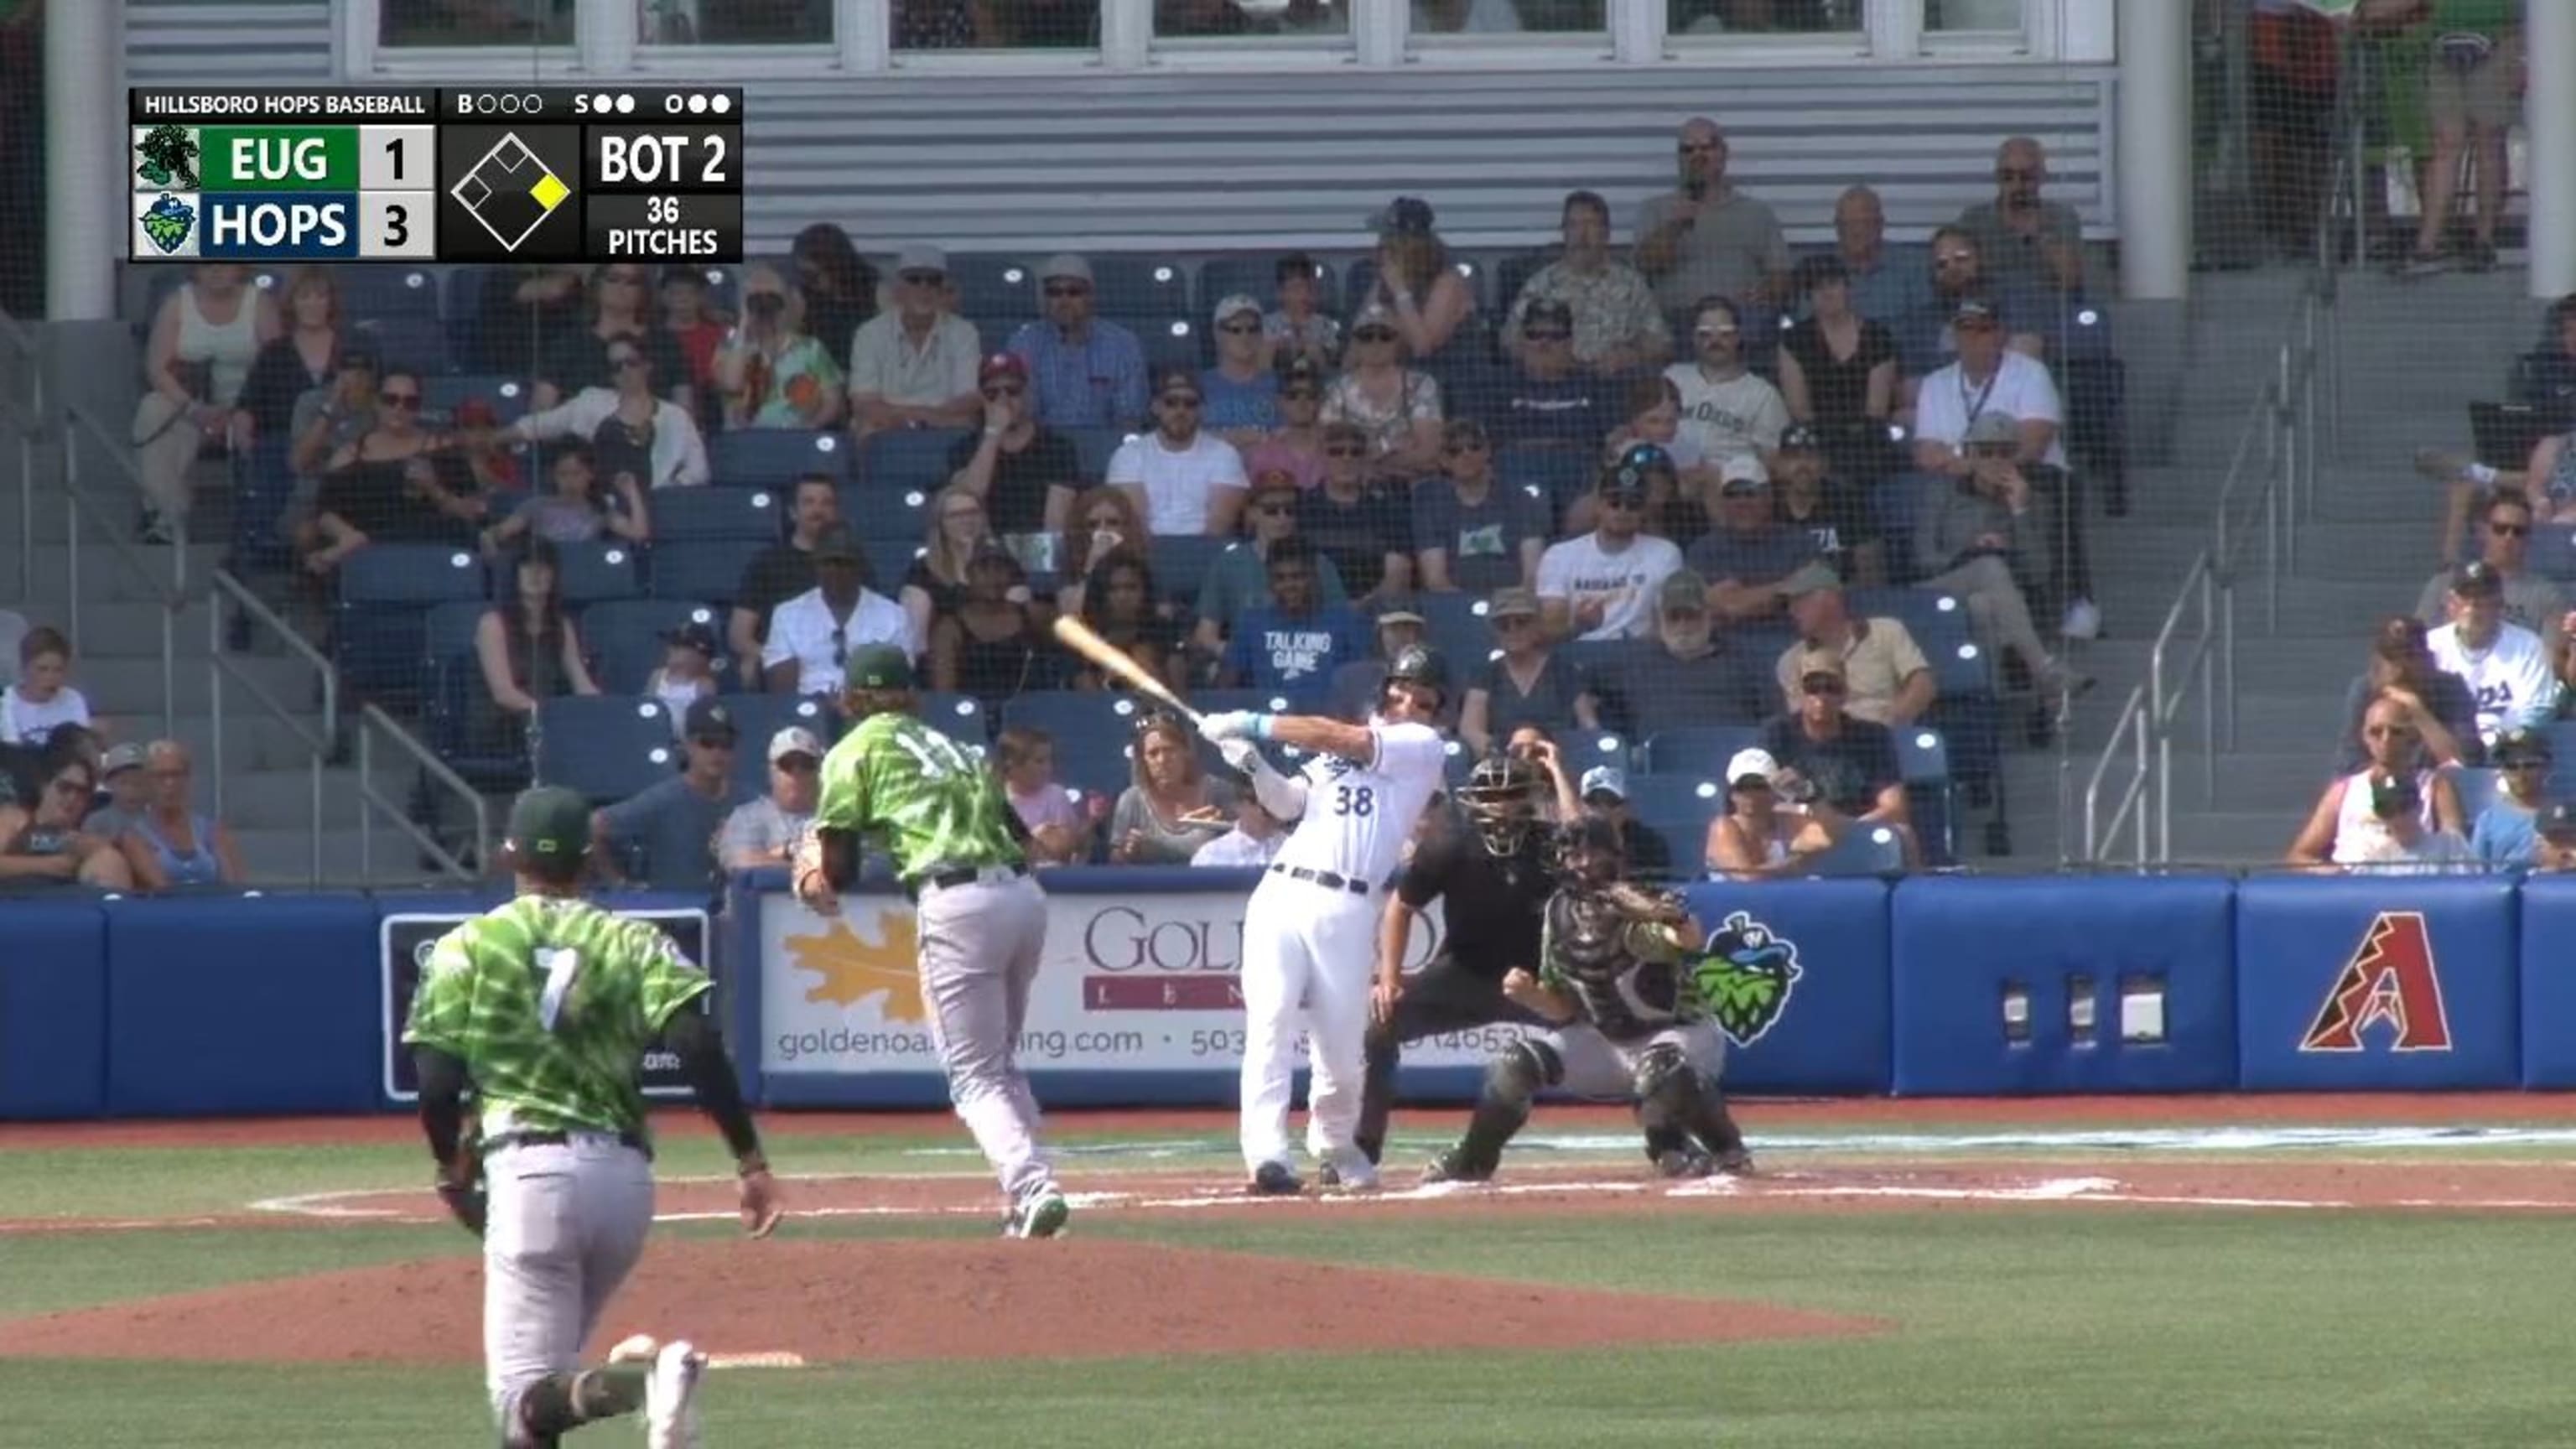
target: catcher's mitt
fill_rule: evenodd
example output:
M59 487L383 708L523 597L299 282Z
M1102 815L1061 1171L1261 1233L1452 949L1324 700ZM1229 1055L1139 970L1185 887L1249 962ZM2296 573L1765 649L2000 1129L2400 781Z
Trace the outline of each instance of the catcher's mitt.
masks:
M1604 887L1601 896L1622 914L1634 921L1678 927L1689 918L1688 906L1678 894L1650 889L1630 882L1620 881Z

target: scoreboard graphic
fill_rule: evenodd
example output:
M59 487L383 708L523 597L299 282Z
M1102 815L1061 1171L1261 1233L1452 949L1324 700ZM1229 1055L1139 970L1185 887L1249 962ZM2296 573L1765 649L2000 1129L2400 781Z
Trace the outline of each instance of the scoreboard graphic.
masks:
M743 97L738 88L674 87L229 90L140 88L130 92L131 261L221 260L263 264L335 261L601 263L620 260L738 262L742 259Z

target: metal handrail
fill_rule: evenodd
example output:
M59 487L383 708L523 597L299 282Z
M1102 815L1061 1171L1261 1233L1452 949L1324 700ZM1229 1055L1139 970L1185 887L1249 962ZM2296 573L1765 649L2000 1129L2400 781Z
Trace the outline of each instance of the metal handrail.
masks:
M310 863L308 884L318 889L325 873L323 831L326 763L335 751L338 734L338 678L329 661L232 574L219 568L211 574L208 616L211 735L215 812L222 818L226 779L225 682L230 679L307 747L310 788ZM286 644L289 652L313 667L321 684L323 717L319 731L310 727L287 705L226 654L222 604L228 600L247 620L269 631Z
M479 875L410 817L407 807L383 796L375 787L374 743L379 734L408 754L429 778L466 801L475 826L476 862L488 865L492 860L492 834L488 806L479 792L378 706L367 702L358 710L356 734L359 776L361 877L370 884L374 882L372 838L375 813L381 811L446 873L471 883Z
M117 439L87 410L76 405L65 408L64 461L60 476L67 505L66 568L66 625L75 650L81 646L80 525L84 517L105 537L115 555L154 596L163 609L161 640L163 733L176 732L176 617L186 601L188 540L183 519L171 520L179 531L171 546L171 576L166 586L158 580L140 548L88 492L83 480L81 433L89 434L112 475L122 472L140 497L144 487L129 444Z

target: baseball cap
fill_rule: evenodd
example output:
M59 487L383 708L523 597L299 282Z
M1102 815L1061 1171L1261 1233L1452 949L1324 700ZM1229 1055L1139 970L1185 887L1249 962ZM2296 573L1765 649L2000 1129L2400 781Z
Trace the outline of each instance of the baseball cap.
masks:
M1648 442L1638 442L1627 447L1605 473L1599 484L1602 492L1641 495L1648 489L1648 476L1659 471L1669 474L1676 472L1669 453L1658 445Z
M2020 439L2018 418L1990 409L1981 412L1967 427L1963 440L1963 447L2009 446L2018 447Z
M1581 776L1578 794L1587 801L1597 794L1606 794L1623 803L1629 798L1625 771L1615 766L1599 765L1588 770Z
M1416 197L1399 196L1371 219L1374 229L1383 234L1406 235L1426 235L1434 230L1435 213L1428 203Z
M106 751L102 757L98 774L99 781L103 783L126 770L141 767L146 763L146 746L135 742L116 746Z
M898 256L895 269L898 275L920 272L938 274L944 277L949 269L945 252L938 247L926 244L915 244L903 248Z
M684 735L691 739L719 739L729 744L736 740L738 731L730 709L717 698L705 697L692 702L684 717Z
M1570 305L1560 298L1551 297L1533 300L1524 311L1523 327L1543 322L1570 329L1573 324L1573 314Z
M1780 768L1776 760L1767 750L1759 748L1747 748L1737 752L1727 763L1724 780L1731 786L1757 779L1767 785Z
M1041 283L1059 279L1078 280L1087 284L1093 282L1093 274L1085 258L1078 254L1061 253L1050 257L1039 267L1038 278Z
M1375 613L1375 621L1380 624L1409 622L1418 625L1427 624L1427 620L1415 602L1408 596L1384 599Z
M1981 295L1971 294L1960 297L1953 305L1951 315L1953 322L1972 321L1992 324L1999 320L1999 311L1991 300Z
M2516 759L2536 760L2545 763L2554 761L2554 748L2548 736L2543 732L2528 728L2517 728L2501 733L2490 752L2492 758L2501 763Z
M832 561L857 563L862 555L853 532L846 524L836 523L827 526L817 533L811 556L816 563Z
M979 363L977 377L979 386L998 377L1008 377L1024 382L1029 378L1026 364L1017 354L1006 351L989 354Z
M1249 295L1237 293L1226 296L1215 307L1212 318L1214 324L1221 325L1230 318L1249 311L1257 317L1264 312L1259 302Z
M2538 812L2535 823L2536 832L2545 837L2560 839L2576 835L2576 802L2561 800L2550 803Z
M1298 354L1282 360L1276 370L1278 379L1283 387L1294 384L1313 384L1319 386L1327 379L1328 374L1310 355Z
M1525 587L1513 586L1495 591L1490 599L1486 615L1491 621L1510 617L1535 617L1541 612L1537 597L1533 591Z
M1758 457L1748 454L1731 454L1720 465L1721 492L1742 494L1767 489L1769 482L1768 470Z
M337 369L362 368L371 371L381 370L381 352L373 342L353 338L341 345L336 364Z
M1791 600L1811 594L1839 589L1843 583L1838 573L1831 565L1818 561L1812 561L1795 571L1782 581L1781 587L1785 596Z
M2490 564L2480 560L2465 564L2455 571L2451 579L2450 590L2463 596L2501 595L2504 585L2501 574Z
M1794 660L1793 674L1802 684L1812 677L1829 676L1837 680L1845 679L1847 672L1843 659L1837 652L1809 647L1800 650Z
M774 764L794 755L803 754L820 761L826 751L819 738L810 730L802 726L791 725L780 729L770 739L767 750L767 760Z
M1708 582L1697 572L1685 570L1669 575L1660 588L1658 599L1659 609L1662 614L1687 613L1705 613Z
M592 810L582 795L565 788L539 786L523 792L514 800L508 819L506 842L513 854L525 859L567 860L583 858L590 850Z
M664 632L662 639L665 644L691 648L713 660L721 651L712 627L704 623L692 622Z
M1353 332L1377 324L1392 326L1395 320L1395 313L1390 307L1372 297L1354 316L1352 326Z
M1267 494L1284 492L1294 494L1300 491L1295 475L1287 468L1273 465L1258 469L1250 481L1247 499L1257 499Z
M2382 657L2397 660L2409 660L2423 653L2428 648L2428 632L2421 620L2411 615L2392 615L2383 619L2374 634L2373 650Z
M1823 450L1821 435L1811 426L1804 424L1792 424L1783 431L1775 447L1775 452L1819 452Z
M900 647L889 643L873 642L859 645L850 652L845 667L845 687L851 689L896 690L912 688L913 676L909 658Z

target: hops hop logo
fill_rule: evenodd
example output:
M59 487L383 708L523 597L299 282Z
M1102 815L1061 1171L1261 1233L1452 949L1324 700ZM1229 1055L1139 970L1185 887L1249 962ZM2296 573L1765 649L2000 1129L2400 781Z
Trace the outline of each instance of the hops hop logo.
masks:
M1778 936L1744 910L1731 913L1708 938L1691 968L1693 980L1719 1027L1736 1047L1749 1047L1767 1033L1782 1017L1803 971L1794 942Z
M166 254L174 254L185 244L196 223L197 209L164 192L142 216L142 223L146 236Z

